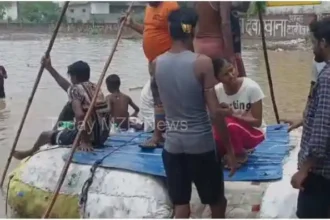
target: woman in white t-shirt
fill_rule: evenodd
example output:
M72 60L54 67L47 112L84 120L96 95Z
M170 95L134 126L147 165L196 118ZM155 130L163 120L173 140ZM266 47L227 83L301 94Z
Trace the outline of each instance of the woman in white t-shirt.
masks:
M236 156L241 164L246 162L248 157L248 152L251 152L258 144L264 140L262 112L262 101L265 96L260 87L256 82L249 78L245 77L237 77L237 71L232 64L223 59L214 59L213 63L215 74L220 83L215 86L215 89L217 97L222 106L229 106L229 110L225 112L227 125L229 130L231 140ZM213 130L216 142L219 150L223 157L226 153L225 148L221 139L221 135L214 126Z

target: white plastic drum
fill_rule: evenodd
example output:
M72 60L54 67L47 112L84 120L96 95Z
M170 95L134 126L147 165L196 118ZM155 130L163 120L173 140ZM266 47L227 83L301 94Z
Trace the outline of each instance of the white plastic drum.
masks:
M86 211L82 217L89 218L171 218L173 215L172 205L168 198L166 188L162 180L156 178L148 175L143 175L125 171L112 169L98 168L88 193L88 200L86 206ZM52 148L40 152L21 164L13 173L13 177L10 182L9 193L9 203L13 210L21 217L41 217L48 204L61 172L64 165L63 155L69 152L69 148ZM75 164L71 164L66 178L62 187L57 201L53 209L51 217L64 218L72 218L79 217L78 199L83 185L90 175L90 170L91 166Z

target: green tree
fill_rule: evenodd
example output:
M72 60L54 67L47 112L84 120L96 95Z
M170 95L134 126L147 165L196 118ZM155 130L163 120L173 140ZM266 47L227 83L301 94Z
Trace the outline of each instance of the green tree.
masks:
M61 11L61 10L58 4L51 2L31 2L25 1L27 2L19 2L20 14L20 18L24 21L35 23L53 23L57 21L60 15Z
M5 18L6 14L6 8L9 6L7 2L0 2L0 20L3 20Z
M267 2L263 1L259 1L261 2L252 2L250 5L248 10L247 11L247 16L250 17L256 16L258 13L258 7L260 7L261 11L263 14L266 13L267 7Z

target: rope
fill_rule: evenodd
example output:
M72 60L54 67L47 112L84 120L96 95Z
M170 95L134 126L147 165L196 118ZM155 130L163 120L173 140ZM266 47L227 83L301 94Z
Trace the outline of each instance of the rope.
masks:
M84 216L85 212L86 204L88 197L88 191L93 182L93 179L97 168L101 165L105 158L106 158L118 150L130 143L135 139L138 138L144 134L151 133L149 132L145 132L141 133L129 140L120 145L100 159L96 161L95 162L92 166L90 170L91 173L88 179L84 183L81 191L81 195L79 201L79 205L81 212L81 216ZM5 201L5 214L8 219L8 206L9 190L11 181L14 176L10 176L8 181L6 194ZM57 147L49 148L41 150L33 154L33 156L41 152L53 150L61 148L68 148L70 147L59 146Z
M11 218L9 217L8 216L8 204L9 190L10 184L13 177L14 176L10 176L9 180L8 181L7 189L5 201L5 215L7 218Z
M38 86L41 79L42 74L44 70L44 64L42 64L40 68L36 79L30 96L22 118L15 138L11 149L10 154L7 160L7 163L3 172L0 184L0 188L2 188L3 184L11 162L12 156L15 151L24 124L31 105ZM45 53L45 56L49 56L50 53L52 49L59 30L60 26L62 22L69 4L68 0L64 5L59 19L57 23L51 38L47 49Z
M134 2L131 2L126 15L124 19L121 23L117 36L117 38L114 44L111 52L102 72L98 82L96 86L96 90L88 110L84 118L81 128L78 132L73 144L72 147L69 157L62 170L62 172L57 183L57 185L53 193L52 199L51 199L48 207L45 213L44 214L43 218L48 218L57 198L58 194L65 179L67 173L75 151L77 149L80 138L80 137L85 126L87 121L89 118L93 110L104 78L113 57L122 34L124 25L128 16L132 10L132 5L133 7Z
M260 21L261 35L262 42L264 55L265 62L268 80L271 98L275 115L276 120L279 125L280 122L279 115L277 106L275 96L272 79L269 62L268 56L266 43L265 36L265 31L262 13L262 7L260 3L261 2L256 2L258 11L258 16Z
M151 132L143 132L129 140L125 142L121 145L119 146L115 149L110 152L100 159L96 161L95 162L92 166L90 170L90 175L83 185L80 196L79 201L80 214L81 218L84 218L86 209L86 205L88 198L88 191L91 185L92 185L96 170L102 163L104 160L106 158L112 154L113 153L125 146L134 140L142 135Z

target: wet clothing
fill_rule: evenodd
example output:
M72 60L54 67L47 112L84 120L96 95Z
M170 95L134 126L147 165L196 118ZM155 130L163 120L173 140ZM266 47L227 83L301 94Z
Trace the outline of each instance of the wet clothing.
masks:
M328 62L327 64L320 73L314 86L309 100L307 104L306 112L304 120L300 151L298 155L298 167L300 167L308 157L312 157L318 160L317 166L313 167L311 172L315 174L320 175L330 180L330 126L329 128L330 120L330 65Z
M69 102L67 102L63 108L58 118L57 125L59 122L66 121L74 121L74 117L75 117L72 107L71 103Z
M240 25L239 16L237 15L237 11L233 10L232 9L230 17L232 34L233 36L233 49L235 54L235 58L236 64L238 70L239 76L246 76L246 74L244 64L241 55L242 50L241 45L241 29Z
M299 191L298 199L297 204L297 212L296 214L298 218L307 218L311 219L326 218L326 219L330 218L330 180L323 177L324 176L314 174L310 172L303 185L305 191Z
M155 79L158 87L159 95L165 110L167 127L166 130L166 137L165 149L171 153L184 153L195 154L209 152L215 149L210 119L206 107L203 87L201 83L197 78L195 72L195 64L198 54L188 51L184 51L180 53L173 53L167 52L157 58L156 63Z
M241 53L241 31L240 27L239 18L236 11L232 10L231 12L230 19L231 23L231 27L233 38L233 45L234 53Z
M172 154L164 150L162 156L167 178L169 195L173 204L180 205L189 204L191 198L192 186L192 182L194 182L198 192L200 199L203 204L215 205L216 204L224 199L224 180L222 164L218 162L215 151L199 154Z
M241 116L249 112L253 104L260 101L264 99L265 95L260 87L256 82L249 78L243 77L242 79L243 81L239 89L235 94L231 95L227 95L222 83L217 84L215 87L215 91L219 102L228 104L236 115L240 115ZM227 117L226 120L228 129L230 134L230 138L235 154L244 154L246 151L254 149L260 143L264 140L264 129L266 125L263 120L261 127L256 128L234 117ZM221 155L223 155L227 153L220 133L214 125L213 129L214 131L214 135L217 145L218 149Z
M2 66L0 66L0 98L4 98L6 97L5 94L4 82L7 77L7 73L5 68Z
M311 81L314 82L316 82L319 74L326 65L326 63L324 62L319 62L321 63L314 61L316 60L313 60L312 69Z
M248 151L250 151L257 147L261 142L265 139L264 134L261 130L255 128L239 120L234 117L226 117L226 121L230 136L230 138L233 148L235 154L240 155L244 154ZM227 153L221 134L215 126L213 128L214 134L214 138L215 138L219 153L223 156Z
M247 77L242 77L243 82L242 83L239 89L236 93L231 95L227 95L223 85L222 83L218 83L215 87L215 90L217 98L220 104L221 103L225 103L230 106L234 113L241 116L249 112L253 104L263 100L265 96L261 88L258 83L251 79ZM263 131L266 126L265 122L263 121L262 120L262 125L258 129L262 130Z
M206 109L206 105L204 97L204 89L201 83L197 78L195 71L195 64L198 54L188 51L184 51L179 53L173 53L167 52L156 58L156 67L154 81L154 85L157 86L160 98L164 108L166 116L166 139L163 154L163 162L167 178L169 194L173 203L177 205L189 203L191 191L191 185L194 181L201 199L204 204L214 204L224 197L222 184L223 186L222 168L217 157L215 143L213 137L210 119Z
M4 84L4 80L5 80L1 75L0 78L0 98L5 98L6 97L5 93Z
M110 128L109 111L105 98L102 92L100 91L97 98L96 103L90 117L86 124L86 130L90 135L91 141L93 145L99 145L103 144L108 137ZM69 103L64 108L61 114L69 119L70 119L72 112L70 110L70 105L72 107L72 101L78 100L81 104L86 114L96 90L96 84L89 82L85 82L79 84L73 85L68 89ZM68 129L63 130L54 132L54 133L51 139L51 144L68 145L72 144L78 132L78 128L77 127L72 130Z
M160 3L159 7L152 7L147 5L145 13L144 23L143 40L143 48L145 55L149 61L149 62L153 61L156 57L170 49L172 41L171 40L168 27L168 17L171 12L179 8L178 2L165 1Z
M300 218L329 218L330 211L330 141L330 126L329 128L330 120L330 65L328 62L325 67L320 71L315 84L310 95L305 113L300 150L298 156L298 170L308 158L313 158L317 160L317 164L312 168L304 183L304 191L299 191L297 210L297 216Z
M204 31L198 31L193 43L194 45L194 50L198 53L206 55L213 59L218 58L228 58L228 51L225 51L224 44L224 38L228 36L232 36L233 40L233 49L235 56L235 64L239 73L239 76L246 76L245 68L243 61L241 57L241 32L240 28L239 17L235 13L235 9L231 9L230 19L231 27L231 33L227 34L223 32L221 24L222 20L220 16L220 11L221 3L217 4L214 2L198 2L196 5L196 10L199 16L199 24L206 24L210 23L215 25L209 26L214 28L205 29L205 27L200 27ZM218 21L218 24L217 24L213 21ZM220 28L220 30L217 29Z
M225 54L224 49L224 44L222 38L223 37L205 37L207 36L200 38L195 38L193 42L194 48L194 50L198 53L203 54L213 59L218 58L224 58Z

